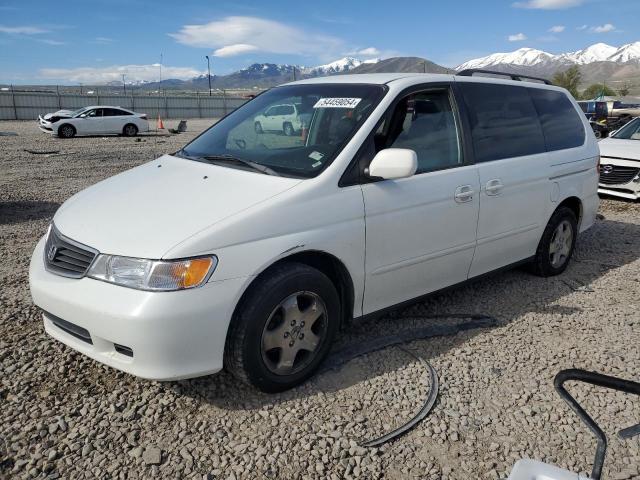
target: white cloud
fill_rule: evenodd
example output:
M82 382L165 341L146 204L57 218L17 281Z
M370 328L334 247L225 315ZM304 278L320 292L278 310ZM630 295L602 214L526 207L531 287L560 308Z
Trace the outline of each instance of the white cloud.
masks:
M228 56L257 51L279 54L319 55L328 54L339 49L343 42L335 37L312 33L280 22L255 17L241 16L230 16L220 20L198 25L185 25L179 32L168 34L180 43L191 46L216 49L214 54L220 56Z
M378 56L381 54L380 50L374 47L369 47L356 51L355 53L356 55L367 56Z
M93 43L100 44L109 44L113 42L113 39L108 37L95 37L95 40L94 38Z
M0 25L0 33L12 34L19 35L26 35L43 34L50 32L48 30L33 26L21 26L11 27Z
M567 28L563 25L558 25L551 27L548 31L552 33L561 33L566 30L564 29Z
M37 40L45 44L50 45L57 46L66 44L66 42L48 39L39 39Z
M214 51L214 56L223 57L228 57L242 54L250 52L259 50L258 46L246 44L233 44L235 45L230 45L219 48Z
M583 4L585 0L527 0L513 3L512 5L517 8L538 9L554 10L563 9L579 6Z
M45 68L40 70L40 77L44 79L49 79L62 80L70 82L90 84L100 84L122 80L122 74L126 75L127 81L157 81L159 78L159 64L152 64L148 65L118 65L107 67L83 67L67 69L63 68ZM206 73L189 67L172 67L163 65L162 70L162 77L166 79L170 78L187 79Z
M587 26L586 24L576 28L577 30L582 31L587 29L588 28L588 24Z
M609 23L599 26L592 27L590 30L595 33L606 33L611 32L616 30L615 26L612 23Z
M525 34L521 33L516 33L518 34L509 35L508 37L508 41L513 42L523 41L527 39L527 37Z

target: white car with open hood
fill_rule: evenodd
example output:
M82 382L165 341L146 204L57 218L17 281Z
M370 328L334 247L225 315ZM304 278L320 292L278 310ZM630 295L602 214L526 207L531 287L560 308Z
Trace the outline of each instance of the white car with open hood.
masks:
M110 134L130 136L134 136L141 132L149 132L149 126L146 114L136 113L121 107L109 106L88 106L74 111L62 110L44 115L40 115L38 119L38 127L44 132L64 138L69 138L79 135L106 135Z
M640 117L633 120L615 132L609 137L600 141L599 145L601 154L599 193L635 200L640 199Z
M147 379L171 380L210 374L226 368L238 378L266 391L284 390L304 381L318 368L340 329L354 319L365 317L502 268L527 263L537 275L560 275L569 263L577 237L594 223L598 206L597 179L598 146L585 117L567 91L547 84L469 76L398 73L339 76L304 80L271 89L241 106L180 150L98 183L68 199L57 212L49 229L36 246L30 265L30 286L34 303L42 309L46 331L58 340L100 362ZM255 119L273 106L294 105L309 113L309 126L297 136L255 127Z

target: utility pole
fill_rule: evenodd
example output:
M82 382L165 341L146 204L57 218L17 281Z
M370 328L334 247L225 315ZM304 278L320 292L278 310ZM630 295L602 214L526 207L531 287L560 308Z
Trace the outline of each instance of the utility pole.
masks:
M209 92L209 96L213 95L212 94L211 83L210 62L210 58L209 55L206 55L208 70L208 80Z
M83 92L83 85L80 81L79 86L80 84L80 93L82 96Z
M424 60L423 63L423 73L426 73L426 60Z
M125 74L122 74L123 88L124 96L126 96L126 87L125 78Z
M294 64L293 69L293 81L296 81L296 68Z

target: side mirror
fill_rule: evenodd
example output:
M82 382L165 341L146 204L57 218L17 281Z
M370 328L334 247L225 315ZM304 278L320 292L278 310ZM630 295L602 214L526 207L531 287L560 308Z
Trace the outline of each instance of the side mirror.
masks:
M384 179L398 179L410 177L415 174L418 165L416 152L410 149L394 148L388 148L378 152L372 161L368 169L367 175L371 177L376 177Z

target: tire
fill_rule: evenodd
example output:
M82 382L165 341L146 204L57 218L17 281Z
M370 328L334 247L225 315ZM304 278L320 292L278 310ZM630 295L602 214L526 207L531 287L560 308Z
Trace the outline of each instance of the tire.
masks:
M244 296L235 312L227 337L224 360L225 368L237 378L265 392L277 392L289 389L303 382L311 376L327 355L339 326L341 309L339 297L331 280L321 272L304 264L289 262L277 266L256 282Z
M295 133L294 129L291 123L287 122L286 121L283 125L283 131L286 137L287 136L293 136Z
M69 124L62 124L58 129L57 133L58 137L63 138L71 138L75 136L76 134L76 128Z
M255 122L254 127L255 131L257 134L261 134L263 133L263 129L260 122Z
M534 260L531 265L531 269L534 274L542 277L546 277L558 275L565 271L569 263L574 250L578 232L577 225L577 219L574 212L570 209L566 207L560 207L554 212L545 229L538 246Z
M138 127L134 124L128 123L130 124L126 124L123 128L123 135L128 137L132 137L137 135L138 133Z

